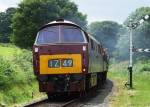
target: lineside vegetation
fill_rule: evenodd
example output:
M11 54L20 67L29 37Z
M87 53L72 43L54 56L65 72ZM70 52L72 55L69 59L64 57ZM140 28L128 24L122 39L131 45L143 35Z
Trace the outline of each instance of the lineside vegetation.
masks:
M110 99L110 103L111 107L146 107L150 106L150 95L149 91L150 87L150 68L149 63L150 65L150 60L139 60L141 61L137 61L134 66L133 81L133 85L134 89L130 90L123 85L126 83L128 76L127 65L128 67L128 62L122 62L119 64L112 64L110 68L109 77L111 81L112 79L115 85L116 86L115 91L113 95Z
M41 96L40 95L38 91L38 85L35 78L33 74L32 65L32 58L31 51L23 49L18 48L12 45L6 45L2 44L4 45L0 45L0 49L2 53L0 55L0 106L5 105L5 106L9 106L13 104L21 103L26 102L33 99L31 98L33 97Z

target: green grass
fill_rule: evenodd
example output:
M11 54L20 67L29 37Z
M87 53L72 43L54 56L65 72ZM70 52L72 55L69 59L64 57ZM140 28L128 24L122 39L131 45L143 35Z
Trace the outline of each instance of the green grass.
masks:
M12 48L6 47L8 48L1 46L0 47L0 51L1 49L0 55L3 56L8 57L6 56L11 56L12 54L13 52L14 54L15 50L16 49Z
M9 58L13 57L14 54L19 53L21 52L21 48L20 50L19 48L12 45L13 46L10 46L0 45L0 56L2 56L6 58Z
M149 60L148 62L140 61L134 65L133 80L133 88L131 91L130 89L125 87L124 85L126 82L128 78L128 72L127 70L128 62L124 62L117 64L112 64L110 68L109 77L114 83L116 87L114 94L110 99L110 103L111 107L149 107L150 105L150 71L148 71L150 66Z
M14 106L14 105L30 101L31 100L33 100L32 96L32 92L34 94L34 98L41 96L40 92L39 94L38 84L33 73L32 62L32 55L31 51L23 49L21 49L13 45L7 44L0 44L0 107L4 104L4 105L9 106Z

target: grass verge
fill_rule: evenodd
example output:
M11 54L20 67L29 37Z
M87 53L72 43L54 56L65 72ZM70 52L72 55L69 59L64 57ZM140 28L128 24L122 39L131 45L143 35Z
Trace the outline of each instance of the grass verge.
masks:
M110 68L109 77L114 82L116 87L113 95L110 99L110 103L111 107L149 107L150 105L150 65L150 61L139 61L134 65L133 74L133 89L128 89L130 88L125 87L125 85L124 85L128 79L128 72L127 70L128 62L122 62L118 64L112 64Z

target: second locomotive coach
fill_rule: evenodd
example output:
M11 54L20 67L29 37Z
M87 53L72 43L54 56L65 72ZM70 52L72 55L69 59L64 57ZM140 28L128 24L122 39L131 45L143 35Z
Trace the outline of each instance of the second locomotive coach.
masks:
M101 43L99 42L92 36L85 31L79 26L72 22L61 19L62 20L57 20L47 24L40 29L37 35L34 46L33 47L33 60L34 72L36 76L39 83L39 88L40 92L46 92L49 98L52 94L71 93L78 92L80 93L90 89L90 88L99 86L100 84L106 80L107 73L108 69L108 60L107 55L103 48Z

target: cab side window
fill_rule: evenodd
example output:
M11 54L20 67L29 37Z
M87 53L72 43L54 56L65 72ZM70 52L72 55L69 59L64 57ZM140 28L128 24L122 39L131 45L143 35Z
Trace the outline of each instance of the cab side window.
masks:
M94 50L94 43L92 39L90 39L91 49Z
M101 47L100 45L100 53L103 54L104 54L103 49L102 45Z
M89 44L90 40L90 39L88 35L85 31L83 31L86 39Z
M96 49L95 50L97 54L99 53L98 44L96 44Z
M101 49L99 44L98 47L98 53L101 54Z

